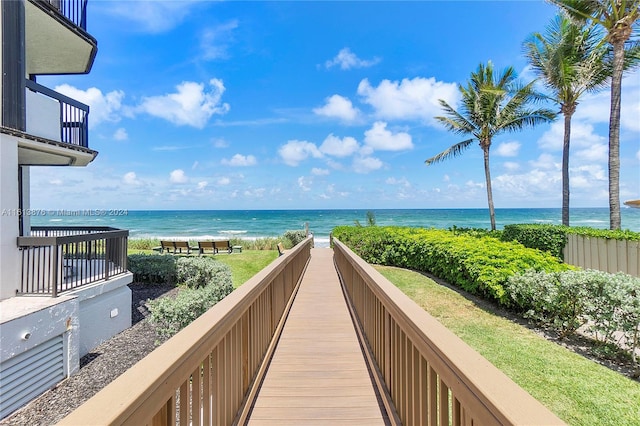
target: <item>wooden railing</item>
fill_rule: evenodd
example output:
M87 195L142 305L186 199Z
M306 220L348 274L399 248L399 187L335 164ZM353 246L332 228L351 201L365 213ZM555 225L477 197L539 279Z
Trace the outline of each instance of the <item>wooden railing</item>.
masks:
M335 262L371 355L375 361L383 394L388 392L402 424L411 425L555 425L564 423L530 395L411 300L385 278L338 240L333 239Z
M30 236L18 237L18 246L21 252L22 261L20 294L30 294L58 296L61 292L71 290L116 276L127 272L127 249L128 231L107 227L37 227L33 226Z
M233 292L110 384L63 420L59 425L111 424L152 425L229 425L236 418L268 352L273 350L273 337L280 328L309 259L312 238L307 238Z

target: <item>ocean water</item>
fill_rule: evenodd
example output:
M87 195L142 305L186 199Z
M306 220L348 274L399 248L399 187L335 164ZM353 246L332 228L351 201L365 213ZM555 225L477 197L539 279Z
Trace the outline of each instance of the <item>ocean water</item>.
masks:
M150 211L116 210L47 211L31 218L33 225L64 226L108 226L129 230L131 238L155 238L159 239L188 238L192 240L220 238L235 238L252 239L282 235L286 230L304 230L306 223L314 236L314 241L317 247L328 246L330 230L339 225L352 225L358 220L363 226L367 224L367 210L192 210ZM377 225L444 228L457 227L490 228L488 209L386 209L374 211ZM561 209L542 209L496 209L496 222L499 230L507 224L520 223L538 223L561 224ZM571 210L571 225L607 229L609 225L609 212L607 208L576 208ZM640 209L622 207L622 228L640 232Z

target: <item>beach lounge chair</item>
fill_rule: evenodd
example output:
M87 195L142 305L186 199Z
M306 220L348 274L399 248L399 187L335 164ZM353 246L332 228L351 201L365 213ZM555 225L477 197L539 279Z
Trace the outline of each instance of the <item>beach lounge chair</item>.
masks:
M166 251L168 253L175 253L175 245L173 241L162 241L161 239L160 244L161 242L160 252L163 253Z
M175 246L175 250L174 253L177 253L175 252L190 254L191 251L196 249L194 248L193 248L188 245L188 241L176 241L174 242Z

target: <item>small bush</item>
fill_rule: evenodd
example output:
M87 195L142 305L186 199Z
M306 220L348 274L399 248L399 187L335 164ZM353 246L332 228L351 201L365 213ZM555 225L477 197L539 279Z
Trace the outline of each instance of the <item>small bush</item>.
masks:
M134 281L152 284L175 284L177 279L176 258L172 256L160 255L133 254L128 256L128 269L134 274Z
M207 257L179 257L176 262L177 272L177 279L178 283L190 288L200 288L205 286L212 282L219 282L225 279L229 272L229 267L223 263Z
M284 233L284 238L290 242L289 248L290 248L295 246L306 238L306 231L302 230L293 231L289 230Z
M567 242L567 234L570 228L564 226L560 226L539 224L517 224L515 225L506 225L503 232L502 237L502 241L517 241L527 247L549 252L559 259L563 259L563 250Z
M128 241L128 249L133 250L151 250L155 247L159 247L161 242L157 239L144 239L130 238Z
M175 298L162 298L149 302L150 315L149 321L156 326L157 334L164 339L170 337L185 327L233 291L232 279L230 269L227 265L209 258L178 258L178 277L185 286L180 291Z

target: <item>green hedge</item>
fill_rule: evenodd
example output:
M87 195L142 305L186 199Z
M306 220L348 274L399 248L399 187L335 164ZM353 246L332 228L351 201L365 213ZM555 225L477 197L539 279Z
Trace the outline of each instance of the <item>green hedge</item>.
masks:
M600 238L620 240L640 240L640 233L627 230L619 230L615 231L585 227L570 227L559 225L537 224L514 224L505 226L501 239L504 241L517 241L527 247L547 251L560 259L563 259L563 250L567 242L567 235L572 234L594 238Z
M177 281L177 267L176 265L177 257L166 255L159 255L133 254L128 256L128 269L133 273L135 282L141 282L151 284L167 284L174 285Z
M179 282L185 286L174 298L167 297L154 300L149 303L150 314L149 321L157 326L156 330L159 336L166 338L170 337L189 324L226 296L233 291L231 271L228 265L210 258L192 258L185 257L177 259L177 275Z
M332 234L369 263L398 266L431 273L472 293L496 300L508 306L512 302L504 287L509 277L530 270L547 271L552 272L573 269L547 253L527 248L517 242L505 242L489 236L456 235L450 231L435 229L427 229L392 227L354 227L343 226L334 228Z

